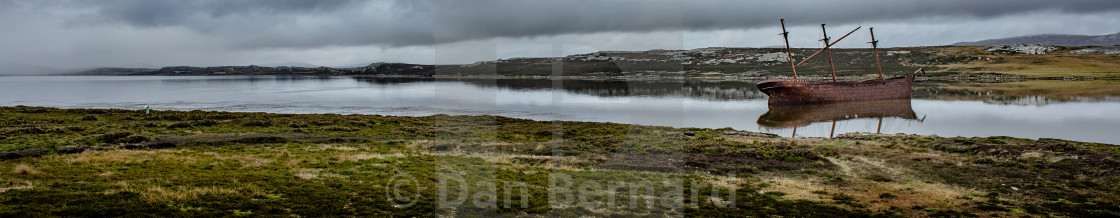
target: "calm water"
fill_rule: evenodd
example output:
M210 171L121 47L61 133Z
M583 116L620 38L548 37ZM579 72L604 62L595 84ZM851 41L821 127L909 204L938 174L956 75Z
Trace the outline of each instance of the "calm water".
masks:
M234 76L201 77L114 76L21 76L17 77L0 77L0 105L10 106L19 105L71 108L111 108L140 109L147 105L158 110L204 110L291 113L377 114L419 116L437 114L468 115L486 114L542 120L568 120L624 123L684 127L731 128L741 130L768 132L786 136L798 136L823 137L849 132L866 132L932 134L943 136L1008 136L1028 138L1054 138L1120 144L1120 103L1117 97L1097 97L1061 102L1035 97L1020 98L982 97L991 94L944 90L915 84L914 100L774 108L767 107L766 96L754 88L754 81L704 82L499 80L374 79L339 77ZM934 99L976 99L972 100L938 100Z

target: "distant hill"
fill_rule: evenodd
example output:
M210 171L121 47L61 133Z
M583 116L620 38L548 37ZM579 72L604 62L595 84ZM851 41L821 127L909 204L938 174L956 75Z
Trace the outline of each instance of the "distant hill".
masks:
M427 65L400 63L375 63L363 66L326 67L276 66L213 66L207 67L185 66L171 66L159 68L99 68L71 73L80 75L313 75L433 77L438 76L460 77L465 76L524 76L531 77L555 75L555 63L562 62L562 71L565 76L600 76L604 77L662 75L669 77L692 76L787 76L789 67L785 46L781 48L701 48L686 50L605 51L559 57L515 58L484 61L462 65ZM889 72L912 72L922 65L937 64L965 58L940 57L925 51L921 48L890 48L883 51L882 69ZM833 49L832 54L837 60L838 75L864 75L877 69L870 49ZM827 59L821 56L797 68L804 75L826 75L829 71ZM793 48L796 61L801 61L819 48Z
M639 78L756 78L792 76L786 48L726 48L714 47L684 50L604 51L558 57L514 58L493 60L460 65L430 65L399 63L375 63L363 66L341 67L257 66L171 66L159 68L100 68L71 73L79 75L297 75L332 76L409 77L477 77L500 76L523 77L549 77L557 74L557 62L563 76L571 76L618 79ZM1110 73L1120 69L1120 56L1115 55L1120 47L1105 46L1084 48L1071 47L1031 46L994 47L956 46L907 47L884 48L879 51L882 71L891 75L913 72L921 67L932 75L992 73L1044 77L1087 76L1114 78ZM831 49L837 76L876 76L879 69L872 49ZM830 77L829 59L821 55L797 66L799 77ZM800 63L820 48L792 48L795 62Z
M271 67L254 65L244 66L218 66L206 67L184 66L171 66L159 68L98 68L69 73L71 75L191 75L195 76L204 75L317 75L321 76L338 75L376 75L399 76L420 76L431 77L435 69L435 65L422 65L399 63L375 63L363 67L343 68L334 68L321 66L317 67L283 66Z
M954 46L982 46L1005 45L1032 44L1042 44L1058 46L1105 46L1120 45L1120 33L1115 34L1094 36L1082 35L1048 34L1024 36L996 39L992 39L973 42L960 42L952 44Z

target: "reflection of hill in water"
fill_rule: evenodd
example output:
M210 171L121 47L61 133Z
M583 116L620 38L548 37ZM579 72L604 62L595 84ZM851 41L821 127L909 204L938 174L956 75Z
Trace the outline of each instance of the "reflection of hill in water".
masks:
M757 122L760 126L772 128L789 128L807 126L812 123L867 118L888 118L893 117L905 119L917 119L916 113L912 109L910 99L894 99L890 100L844 102L821 104L793 105L769 105L769 111L759 117Z
M981 101L992 104L1033 105L1043 105L1066 102L1120 102L1120 82L1112 81L1037 81L994 83L962 82L943 82L927 81L913 84L912 99L919 99ZM767 99L766 95L758 91L754 81L629 81L607 80L565 80L560 82L563 90L570 93L607 97L632 96L677 97L722 101ZM418 78L355 78L359 81L377 84L399 84L421 82L459 82L484 87L494 87L515 90L553 90L554 80L542 79L472 79Z
M382 85L401 84L409 83L428 82L435 82L437 79L429 78L393 78L389 77L385 78L379 77L354 77L357 81L369 83Z
M928 81L914 84L913 98L922 99L947 100L981 101L991 104L1020 105L1044 105L1069 102L1120 102L1120 81L1109 80L1068 81L1056 80L1027 80L1023 81L1001 82L947 81Z
M1094 97L1072 97L1065 99L1054 99L1044 96L1007 97L999 96L983 100L985 103L1009 105L1023 105L1040 106L1054 103L1077 102L1120 102L1120 96Z
M289 81L317 80L326 81L337 79L339 77L321 76L287 76L285 75L267 76L230 75L232 76L190 76L172 77L169 79L160 79L160 83L177 84L204 83L218 84L225 83L233 84L247 82L266 82Z
M766 99L765 94L759 92L755 86L755 81L623 81L601 80L565 80L560 83L564 91L572 93L606 97L627 96L682 97L710 100L741 100ZM422 78L356 78L360 81L378 84L392 84L422 82L462 82L483 87L495 87L514 90L549 90L554 89L554 81L545 79L444 79Z

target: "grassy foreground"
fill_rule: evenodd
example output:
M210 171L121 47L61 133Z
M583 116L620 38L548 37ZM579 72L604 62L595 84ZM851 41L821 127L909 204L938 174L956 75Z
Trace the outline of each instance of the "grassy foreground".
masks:
M191 111L156 111L149 115L141 111L0 106L0 216L352 216L538 216L637 216L891 216L1120 216L1120 146L1049 139L1034 140L1002 137L960 138L908 135L847 134L834 139L806 138L792 139L728 129L690 129L587 122L536 121L489 116L449 116L407 117L321 114L307 115Z

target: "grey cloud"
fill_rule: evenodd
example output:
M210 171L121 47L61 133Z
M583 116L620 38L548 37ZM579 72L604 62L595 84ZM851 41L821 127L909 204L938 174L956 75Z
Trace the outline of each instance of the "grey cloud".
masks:
M1077 0L1061 1L1039 0L995 0L883 1L879 0L825 1L792 0L788 1L703 1L663 2L629 1L520 1L453 2L441 4L441 12L438 21L443 28L452 28L457 37L447 37L448 41L493 37L512 37L617 31L685 30L744 29L775 26L779 18L786 18L794 25L829 23L842 24L860 22L906 19L918 17L943 16L962 18L986 18L1042 10L1056 10L1069 13L1088 13L1120 9L1120 1Z
M130 27L156 29L163 28L185 28L201 35L213 37L230 47L242 49L285 48L310 48L327 46L376 45L401 46L432 44L432 31L430 3L417 1L405 1L318 0L314 1L294 0L254 0L236 1L214 0L179 1L118 0L114 1L79 1L38 3L26 1L10 1L22 4L39 4L37 9L46 10L64 8L93 8L94 14L74 15L66 23L71 27L123 24Z
M423 1L402 0L386 1L335 0L319 1L273 0L211 0L177 1L111 0L97 1L71 0L0 0L0 72L17 68L33 71L39 66L63 67L252 64L292 62L311 62L329 64L351 64L364 61L389 61L459 63L493 58L495 52L473 49L506 44L582 44L594 49L633 50L718 46L766 46L779 44L775 29L779 18L785 18L795 33L794 45L811 47L820 32L814 26L824 22L837 27L858 25L885 27L876 30L892 46L935 45L997 37L1045 33L1105 34L1118 32L1120 1L1080 0L936 0L856 0L724 1L531 0ZM719 40L689 38L689 36L717 36ZM446 53L460 54L450 59ZM848 40L861 46L860 41Z
M962 18L985 18L1041 10L1056 10L1068 13L1085 13L1120 10L1120 1L1078 0L991 0L887 1L875 0L829 1L800 0L784 1L628 1L595 0L589 1L497 0L465 1L366 1L332 0L323 1L273 0L230 1L219 0L174 1L120 0L110 1L79 2L98 8L99 15L107 19L139 27L181 27L231 40L230 44L244 48L307 47L361 45L408 46L503 37L528 37L605 32L644 32L662 30L691 30L746 29L774 26L778 18L787 18L792 25L828 23L841 24L938 16Z
M96 4L103 15L115 18L134 25L143 26L190 25L191 16L201 15L214 19L219 19L231 16L245 14L299 14L328 12L341 9L345 7L354 5L357 1L351 0L318 0L314 1L296 0L241 0L237 1L215 0L182 1L119 0L114 1L92 2L82 2L89 4Z

